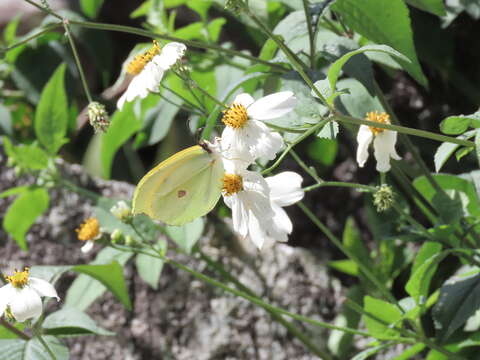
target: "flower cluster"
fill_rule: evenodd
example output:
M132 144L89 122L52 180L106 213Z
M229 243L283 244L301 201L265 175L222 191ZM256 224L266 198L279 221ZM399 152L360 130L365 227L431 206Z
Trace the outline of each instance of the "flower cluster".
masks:
M283 146L283 138L279 133L271 131L263 121L280 117L291 111L296 106L296 99L293 93L288 91L271 94L256 101L249 95L244 93L237 96L230 107L223 112L222 122L226 125L220 140L220 145L225 171L223 182L223 196L225 204L232 210L233 230L243 238L249 239L260 249L266 244L275 241L287 241L292 229L292 224L287 214L282 208L292 204L302 199L304 194L301 188L302 177L294 172L286 172L264 179L260 173L248 170L249 166L260 158L271 160L275 158L276 154Z

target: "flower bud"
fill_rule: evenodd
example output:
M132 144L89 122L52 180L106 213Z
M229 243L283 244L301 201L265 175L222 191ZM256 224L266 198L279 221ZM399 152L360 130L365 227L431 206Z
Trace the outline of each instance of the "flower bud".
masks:
M121 200L116 203L110 210L111 213L118 219L123 222L128 222L130 221L132 216L130 207L125 201Z
M109 117L104 105L98 102L91 102L88 106L88 117L90 123L94 129L95 133L102 132L106 132L109 126L110 122Z
M121 230L120 229L116 229L110 234L111 242L114 244L118 244L122 242L123 238L123 234Z
M387 185L384 184L377 188L377 190L373 195L374 201L373 201L376 208L378 212L382 212L388 210L392 205L394 201L394 194L392 190L391 186Z

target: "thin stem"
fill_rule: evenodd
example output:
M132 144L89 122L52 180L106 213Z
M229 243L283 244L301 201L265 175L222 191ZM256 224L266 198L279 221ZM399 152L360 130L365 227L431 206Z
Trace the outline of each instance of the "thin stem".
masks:
M320 184L324 182L318 175L313 167L308 167L302 159L296 153L293 149L290 152L290 154L294 159L304 170L306 172L318 183L316 184Z
M470 147L474 147L475 143L471 141L456 138L434 133L428 131L416 129L411 128L398 125L379 123L372 121L357 118L337 113L335 113L335 118L337 121L349 123L359 125L366 125L374 127L397 131L397 132L416 136L430 139L443 142L447 142Z
M48 353L52 360L56 360L56 356L55 355L43 338L40 334L39 332L35 331L36 332L36 336L42 345Z
M366 267L362 261L355 254L342 244L342 242L314 215L312 211L301 202L298 202L297 204L307 216L327 237L333 244L339 248L342 252L356 263L359 268L370 281L377 287L384 297L397 306L402 313L405 312L398 303L394 296L390 292L384 284L379 280L375 276L368 267Z
M316 189L320 187L344 187L358 189L369 192L373 192L376 191L376 187L355 183L342 182L334 181L324 181L304 188L303 187L303 191L307 192Z
M34 39L59 27L63 25L60 21L59 23L52 24L46 27L45 28L45 29L22 40L4 49L1 49L1 52L7 52L28 42Z
M99 195L86 189L82 188L71 182L70 181L63 178L59 178L61 179L57 179L57 184L69 190L82 195L92 200L96 201L101 196Z
M207 114L206 110L202 108L199 104L196 104L187 99L177 92L166 85L162 81L161 86L179 98L191 107L199 111L205 116L207 115Z
M281 164L284 158L293 147L315 132L326 124L329 120L323 120L316 124L306 131L292 142L287 147L283 152L277 159L273 165L266 169L262 171L262 175L264 175L268 174Z
M225 104L213 96L208 92L201 87L199 85L196 81L191 78L191 77L187 79L177 72L175 72L176 75L185 82L186 85L192 85L191 87L189 86L189 89L195 88L199 90L202 94L210 99L218 105L225 108L227 107L226 104Z
M123 248L117 245L110 244L110 246L121 251L132 251L161 259L167 263L177 268L190 274L196 278L221 289L227 292L245 299L256 305L268 310L288 316L294 319L320 327L327 328L333 330L338 330L347 333L370 337L371 335L365 332L350 328L337 326L301 315L290 312L286 310L267 303L242 291L230 287L208 276L198 272L159 253L155 254L132 248Z
M64 20L63 25L67 35L72 51L80 76L85 93L86 96L89 103L91 103L93 100L91 95L89 89L83 69L77 50L76 46L74 42L73 37L70 31L68 23L68 20Z
M23 340L30 340L30 336L28 335L24 332L18 329L13 325L11 324L2 317L0 317L0 325L4 327L9 331L13 333Z
M283 318L283 317L275 312L270 310L265 310L269 312L273 319L279 323L283 326L293 335L305 345L311 352L320 357L324 359L332 359L328 354L326 354L314 344L311 341L307 335L302 332L292 323ZM216 271L227 280L233 283L240 290L254 297L259 298L251 289L246 286L224 269L222 265L216 261L212 259L207 255L200 251L199 250L200 258L203 260L212 268Z
M310 65L313 70L315 66L315 39L313 29L311 16L309 7L308 0L303 0L303 6L306 19L306 23L308 31L309 40L310 48Z
M47 13L63 21L63 19L62 17L51 10L40 5L33 1L29 0L23 0L30 4L42 11Z

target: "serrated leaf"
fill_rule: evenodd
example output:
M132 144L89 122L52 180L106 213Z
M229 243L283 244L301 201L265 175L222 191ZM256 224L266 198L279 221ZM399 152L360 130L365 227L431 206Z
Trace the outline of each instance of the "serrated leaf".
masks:
M364 301L364 310L368 313L374 315L377 319L383 321L381 322L369 316L364 315L365 324L371 335L379 339L395 339L400 336L399 332L391 327L401 320L402 314L400 310L394 305L379 299L374 298L369 296L365 296ZM384 324L389 324L388 326Z
M480 307L480 273L474 276L466 278L455 278L450 280L440 288L440 296L437 303L433 309L433 315L435 326L437 330L437 337L441 340L448 338L451 334L466 322L468 318L472 316Z
M49 196L47 191L42 188L36 188L23 191L20 194L10 206L7 211L3 220L3 229L13 237L21 249L27 251L28 249L27 243L25 238L25 234L35 221L44 211L48 209L49 203Z
M384 110L377 96L372 96L364 86L358 81L354 79L343 79L338 82L339 88L348 90L348 93L341 94L339 98L341 104L352 117L364 118L367 112L374 111L384 111Z
M50 314L47 316L42 324L42 327L47 335L85 335L92 334L108 336L116 334L100 327L85 313L75 308L64 307L60 310Z
M351 51L342 56L331 65L328 71L327 75L330 85L332 92L334 92L336 88L336 84L342 68L345 64L351 57L361 53L370 52L379 52L386 53L406 63L412 62L406 57L399 52L388 46L384 45L367 45L353 51Z
M45 149L52 154L56 154L60 147L68 141L65 137L68 125L68 105L64 85L64 81L66 65L61 63L43 89L40 98L35 114L34 128L36 136Z
M101 136L101 150L100 154L102 167L102 173L104 178L109 179L111 175L112 164L117 151L129 138L141 128L141 121L137 119L133 112L133 103L126 103L122 110L123 111L116 111L114 115L112 116L110 125L106 133Z
M168 236L184 251L189 254L190 254L193 247L200 238L203 233L204 227L204 218L198 218L193 221L182 226L166 226L165 230Z
M5 150L8 156L14 160L15 164L19 166L24 169L35 170L42 170L48 166L49 157L47 153L35 144L34 143L26 145L22 144L17 146L13 145L7 137L3 137L3 142Z
M397 60L420 84L427 86L428 82L422 71L416 55L408 8L402 0L337 0L330 8L342 16L342 21L355 31L376 43L388 45L401 53L411 60L411 64L402 60Z

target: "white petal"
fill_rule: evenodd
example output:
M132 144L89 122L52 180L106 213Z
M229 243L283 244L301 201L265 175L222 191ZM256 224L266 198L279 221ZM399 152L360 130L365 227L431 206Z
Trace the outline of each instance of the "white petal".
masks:
M231 173L235 171L226 169L233 164L228 161L243 162L247 168L249 164L253 163L255 159L251 156L249 146L245 143L244 139L239 131L241 131L228 126L226 126L222 132L222 136L220 141L222 150L222 154L224 159L224 165L226 172Z
M94 245L94 241L87 241L86 240L85 245L82 246L81 251L83 253L87 253L91 251L93 249Z
M250 154L255 158L264 158L268 160L272 160L276 157L276 153L283 147L283 139L279 133L270 131L270 129L262 122L254 120L249 120L248 124L242 130L241 136L242 136L250 151Z
M29 283L30 287L36 291L40 296L51 297L53 297L56 298L58 302L60 299L55 289L52 284L49 283L49 282L39 278L31 277L29 279Z
M7 306L11 300L12 295L14 290L13 286L9 283L0 288L0 317L2 316L5 311Z
M270 198L273 203L277 205L282 207L291 205L301 200L304 196L304 192L301 188L301 186L303 179L300 175L294 172L287 171L265 179L270 189Z
M238 95L237 95L234 100L233 103L242 105L246 108L247 108L252 104L253 104L255 100L254 101L253 97L246 93L242 93Z
M265 120L277 118L282 116L293 110L297 103L297 100L294 95L292 91L286 91L282 92L278 92L264 97L254 102L247 110L249 116L254 119L261 120Z
M395 148L396 136L396 132L387 130L386 130L376 136L374 142L374 153L377 163L376 170L380 172L387 172L391 169L390 162L391 157L398 160L401 159L396 152Z
M184 44L176 42L172 42L167 44L162 48L161 53L153 58L152 61L157 65L164 70L167 70L180 59L183 57L186 50L186 46Z
M357 151L357 156L356 154L357 162L362 168L369 157L368 148L373 139L373 134L369 128L369 127L365 125L361 125L358 132L357 137L358 146Z
M240 236L245 237L248 233L248 212L244 206L238 195L232 195L223 198L228 199L231 205L232 213L233 227L235 232L239 234Z
M257 194L263 198L269 198L270 191L267 183L260 173L252 171L244 170L241 174L243 181L243 187L244 191L241 193L247 193L247 197L250 196L256 196L255 194ZM255 199L248 199L248 201L255 201ZM256 193L251 195L249 193Z
M250 239L255 245L259 250L261 250L263 245L267 240L267 235L265 231L263 230L262 226L266 225L264 223L260 224L260 219L257 218L254 214L250 212L249 217L248 229L249 229L248 235L248 239Z
M14 289L15 293L11 300L9 304L11 312L17 321L22 322L28 319L32 318L36 318L40 316L42 312L42 304L41 299L37 292L28 286L28 285L21 289Z
M280 241L287 241L288 237L286 240L287 235L291 233L293 229L293 225L285 210L280 207L281 206L273 205L272 207L274 211L274 215L273 222L274 225L273 229L277 231L275 232L278 233L279 232L284 233L285 237L280 238L284 240L277 239L275 240Z

